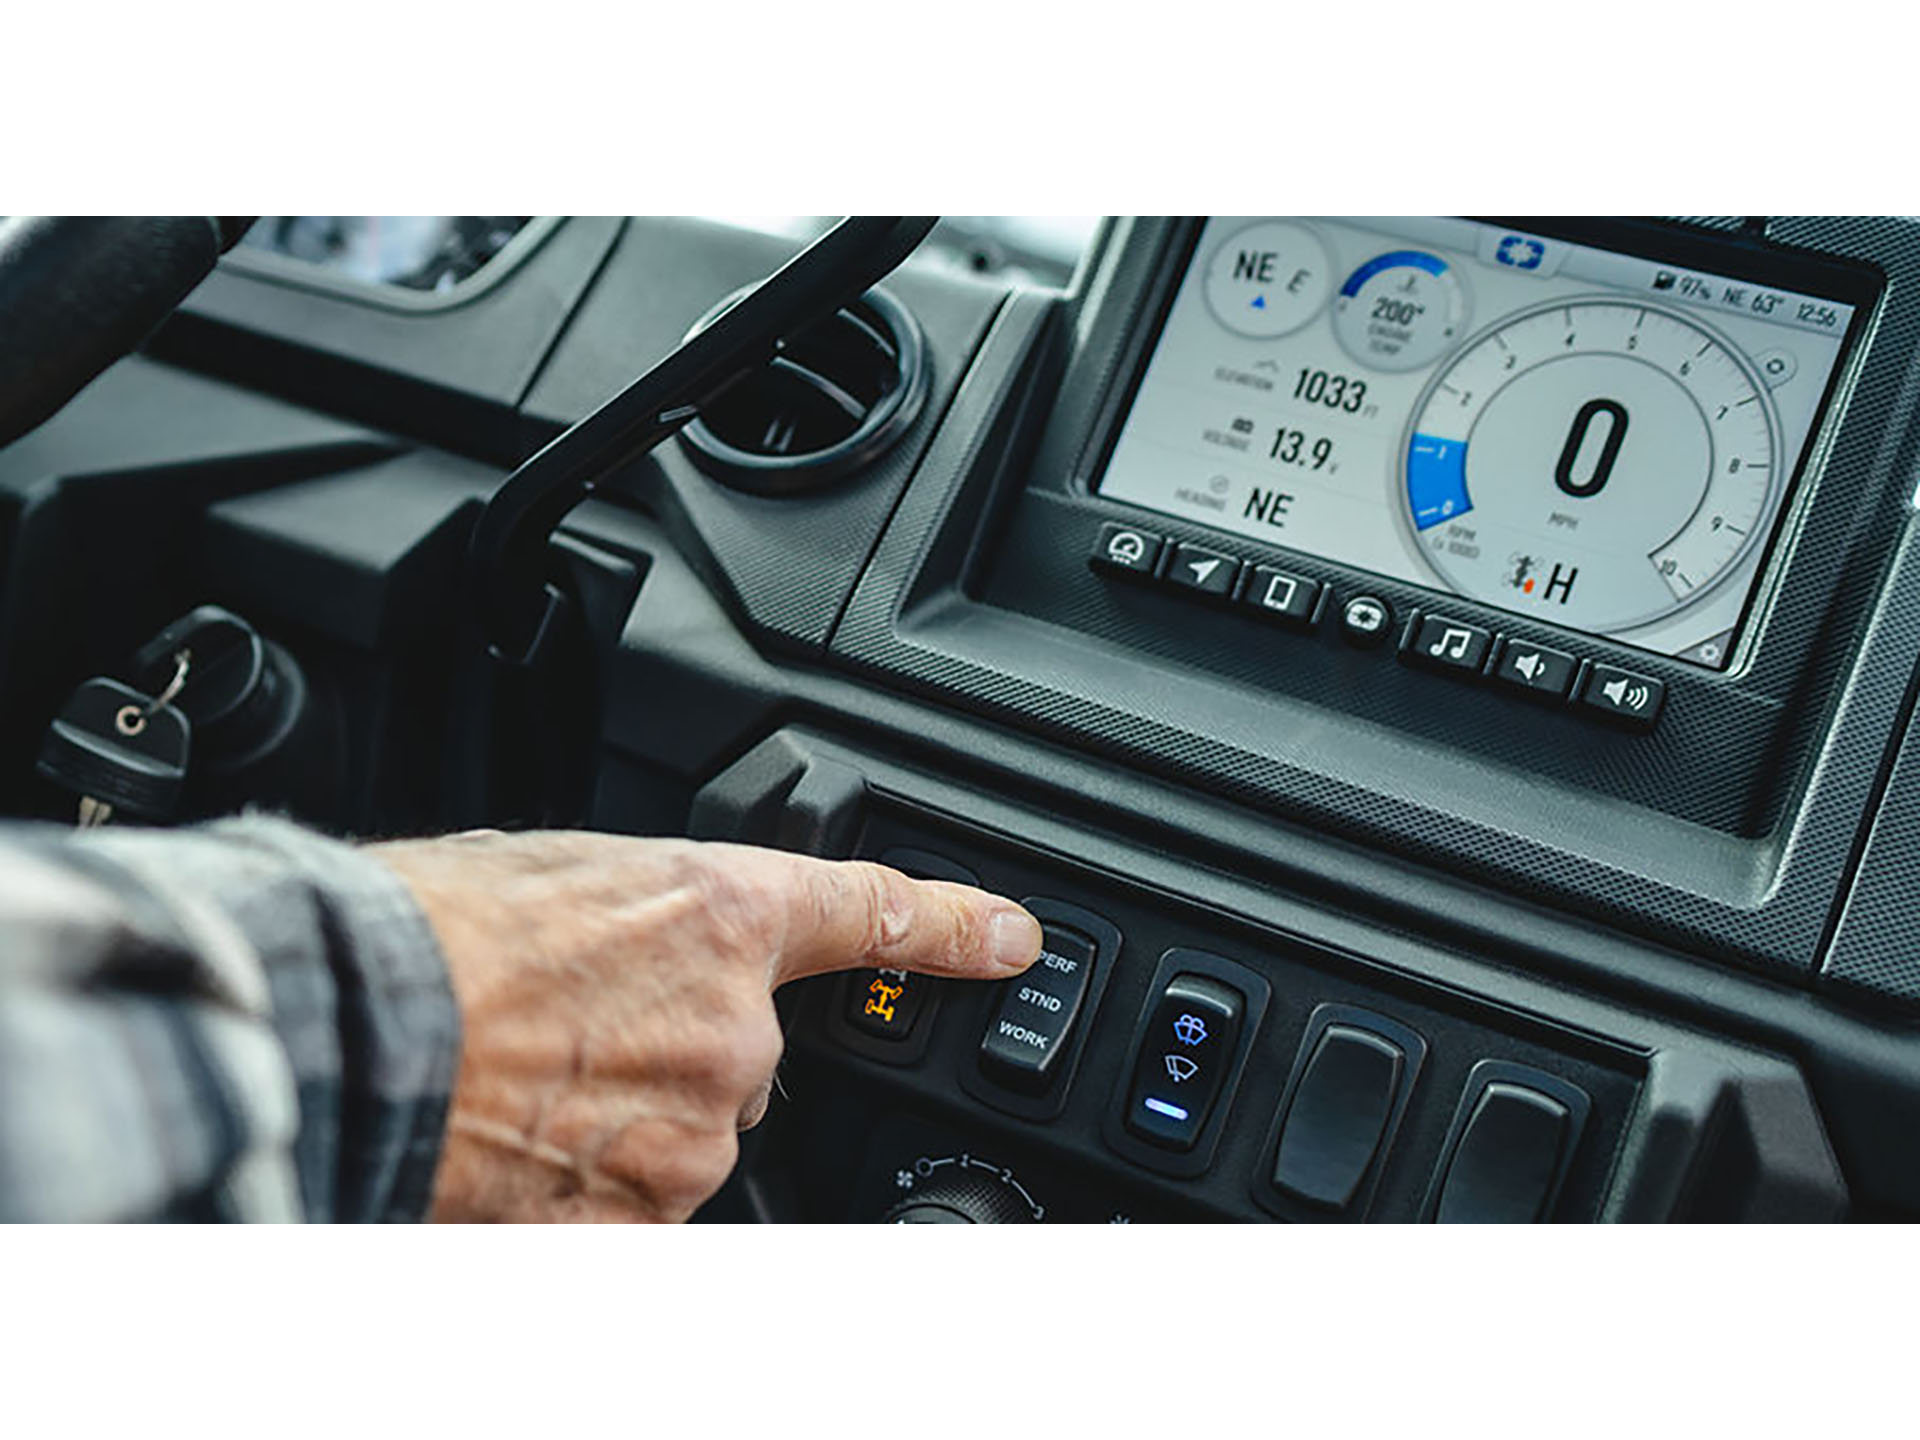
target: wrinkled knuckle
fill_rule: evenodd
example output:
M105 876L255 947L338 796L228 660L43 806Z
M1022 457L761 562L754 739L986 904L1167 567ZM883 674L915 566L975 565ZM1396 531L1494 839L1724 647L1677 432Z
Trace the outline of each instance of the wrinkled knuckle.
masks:
M914 908L909 879L893 869L868 862L857 862L852 871L854 898L862 916L860 929L866 955L883 955L906 940L912 928Z
M747 1032L741 1049L757 1088L777 1068L785 1050L784 1034L776 1014L769 1003L760 1007L758 1016Z
M949 909L950 949L956 959L978 968L989 968L997 947L990 926L989 912L975 905L958 905Z
M706 1068L703 1098L711 1103L717 1113L734 1111L752 1094L761 1075L754 1067L753 1057L744 1053L744 1047L736 1043L717 1050L709 1058Z
M702 1043L692 1048L687 1058L688 1079L694 1094L717 1110L733 1111L763 1083L779 1058L779 1027L765 991L753 994L742 984L718 989L709 1004L712 1023Z
M700 1133L674 1149L670 1157L663 1157L649 1178L649 1190L659 1212L676 1222L688 1218L726 1182L738 1158L738 1134L730 1128Z
M698 854L685 860L682 883L696 895L708 940L717 956L726 959L757 958L766 948L776 900L765 881L755 868L723 865Z
M670 878L674 886L692 891L710 913L722 913L742 904L742 886L737 869L712 862L703 852L687 851L676 855L672 861Z

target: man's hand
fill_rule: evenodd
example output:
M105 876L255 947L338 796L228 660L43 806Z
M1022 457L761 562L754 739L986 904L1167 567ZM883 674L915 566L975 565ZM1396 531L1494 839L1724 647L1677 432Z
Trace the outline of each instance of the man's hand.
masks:
M725 1181L737 1157L737 1132L762 1116L783 1043L771 996L787 980L867 965L964 978L999 979L1022 971L1037 958L1041 929L1019 906L965 886L914 880L874 863L824 861L747 847L566 832L479 834L388 844L371 849L410 885L442 943L465 1026L461 1066L435 1192L434 1218L446 1220L684 1220Z

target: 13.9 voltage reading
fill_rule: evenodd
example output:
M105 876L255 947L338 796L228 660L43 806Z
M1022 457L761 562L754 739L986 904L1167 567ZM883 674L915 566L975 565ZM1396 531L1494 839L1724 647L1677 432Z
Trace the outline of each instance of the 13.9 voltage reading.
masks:
M1319 470L1325 468L1333 455L1334 441L1326 437L1311 437L1301 430L1280 426L1270 449L1270 457L1283 463Z

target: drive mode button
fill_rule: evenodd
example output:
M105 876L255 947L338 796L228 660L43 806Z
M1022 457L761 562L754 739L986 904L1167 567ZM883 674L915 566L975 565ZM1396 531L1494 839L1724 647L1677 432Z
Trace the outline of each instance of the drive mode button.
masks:
M1131 526L1108 522L1102 526L1088 562L1095 570L1151 577L1155 569L1163 542L1159 536Z
M979 1054L981 1069L994 1082L1024 1093L1037 1094L1045 1090L1058 1070L1057 1057L1065 1048L1087 992L1096 956L1093 942L1070 930L1046 927L1040 959L1021 976L1004 983L998 1005L982 1037Z

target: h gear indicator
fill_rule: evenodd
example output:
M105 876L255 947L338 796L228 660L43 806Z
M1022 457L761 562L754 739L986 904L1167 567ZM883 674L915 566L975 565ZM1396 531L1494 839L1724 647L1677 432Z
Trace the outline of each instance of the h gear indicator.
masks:
M1759 543L1785 483L1779 427L1768 385L1741 352L1698 319L1638 300L1587 296L1521 311L1481 334L1428 381L1409 425L1396 507L1423 561L1449 591L1598 634L1627 630L1675 615L1711 592Z

